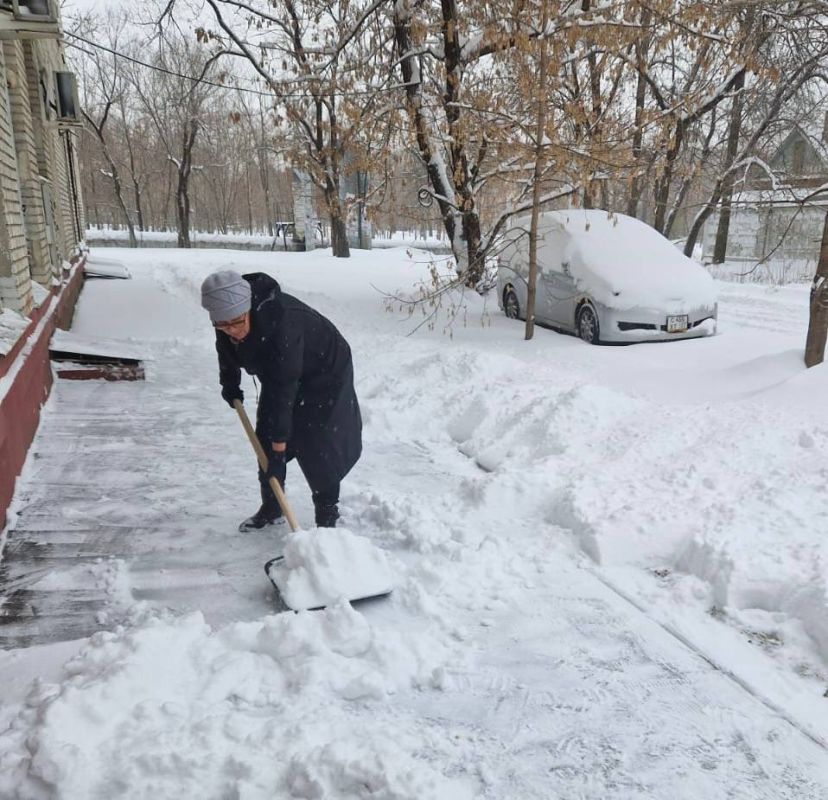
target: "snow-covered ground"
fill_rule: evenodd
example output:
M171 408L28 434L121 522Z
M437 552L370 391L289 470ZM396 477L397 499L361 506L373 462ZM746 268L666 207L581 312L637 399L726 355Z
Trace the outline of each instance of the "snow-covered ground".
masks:
M409 245L430 250L441 249L449 250L445 237L434 233L425 235L418 231L411 230L388 233L377 232L372 240L374 248L396 248ZM237 232L229 233L194 231L191 238L201 246L215 246L219 245L241 247L246 245L267 248L273 243L274 237L263 233L255 234ZM100 242L105 242L107 247L114 243L128 242L129 235L126 229L104 226L87 228L85 238L93 247ZM136 237L142 244L159 246L163 243L169 246L176 246L177 238L177 231L149 231L136 231ZM280 233L276 237L278 250L284 241Z
M105 588L104 630L88 639L0 653L0 798L442 798L541 799L721 798L821 800L828 796L828 423L824 415L828 367L804 371L801 358L807 321L807 288L720 284L720 334L708 339L623 347L595 347L542 328L526 343L520 325L501 316L494 300L470 296L448 332L445 316L411 334L419 319L385 309L380 291L408 290L428 269L399 250L355 254L348 262L314 253L117 251L135 279L86 283L73 330L82 336L124 339L151 352L147 384L61 384L51 399L40 435L19 494L36 493L38 470L48 469L63 413L90 415L89 439L74 446L73 458L94 452L101 469L71 479L134 486L134 504L118 508L105 496L60 510L66 525L131 525L153 557L122 557L42 578L60 592L76 580ZM265 271L335 321L352 345L365 426L365 455L343 485L344 524L386 551L398 584L390 598L353 608L343 604L322 612L272 614L274 599L257 554L276 554L284 531L242 536L234 526L257 505L252 455L234 414L219 398L211 328L198 302L199 281L217 267ZM292 464L286 487L303 525L313 519L307 488ZM209 581L174 592L188 559L216 560ZM110 439L94 428L96 415L132 427L130 436ZM130 462L115 478L103 472L114 457ZM252 408L256 388L248 381L246 406Z

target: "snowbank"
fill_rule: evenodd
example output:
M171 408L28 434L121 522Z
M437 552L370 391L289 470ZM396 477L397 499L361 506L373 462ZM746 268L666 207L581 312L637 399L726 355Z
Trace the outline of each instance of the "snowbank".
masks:
M443 778L423 762L412 730L383 724L380 707L396 692L438 684L445 650L427 637L379 635L361 615L345 604L321 612L278 615L213 631L199 613L177 618L135 608L133 626L93 636L86 647L67 664L59 684L36 684L9 730L0 737L0 797L14 798L154 797L280 797L327 798L382 797L391 800L455 799L471 796L461 783Z
M12 309L4 309L0 311L0 356L5 355L9 352L29 325L30 321Z

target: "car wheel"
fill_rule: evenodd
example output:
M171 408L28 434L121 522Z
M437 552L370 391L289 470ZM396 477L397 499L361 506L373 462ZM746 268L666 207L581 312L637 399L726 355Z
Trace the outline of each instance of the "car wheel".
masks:
M577 335L586 342L592 344L597 344L599 341L599 322L594 307L586 303L578 310L576 325Z
M507 288L503 297L503 304L505 315L511 319L520 319L520 307L518 298L515 292L512 288Z

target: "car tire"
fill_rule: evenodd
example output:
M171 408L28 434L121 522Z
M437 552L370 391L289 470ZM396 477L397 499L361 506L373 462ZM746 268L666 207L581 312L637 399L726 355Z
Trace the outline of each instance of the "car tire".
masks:
M515 291L512 287L508 287L504 292L503 299L503 306L505 315L511 319L521 319L520 313L521 311L519 301Z
M598 344L600 340L600 330L598 316L593 306L589 303L585 303L578 309L576 320L576 332L579 338L588 343L593 344Z

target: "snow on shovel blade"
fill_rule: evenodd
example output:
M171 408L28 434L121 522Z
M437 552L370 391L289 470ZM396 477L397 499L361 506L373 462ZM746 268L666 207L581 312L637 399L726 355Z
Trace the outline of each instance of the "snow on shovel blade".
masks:
M265 566L265 570L287 606L294 611L323 608L343 598L352 601L389 594L393 588L393 576L384 552L363 537L358 536L343 528L322 528L310 530L300 530L288 536L283 556L271 560Z

